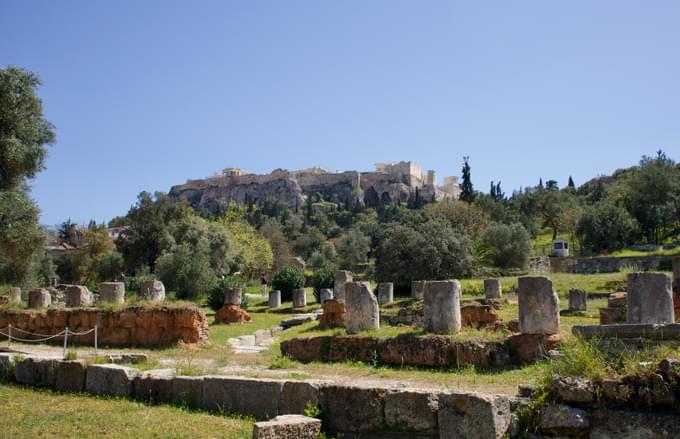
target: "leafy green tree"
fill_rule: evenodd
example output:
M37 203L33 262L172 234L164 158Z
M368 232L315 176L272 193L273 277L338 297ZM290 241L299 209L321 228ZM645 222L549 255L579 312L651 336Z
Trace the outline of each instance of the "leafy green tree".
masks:
M602 201L587 209L579 221L576 232L582 246L589 249L594 252L617 250L632 242L634 236L637 230L637 224L634 218L623 208L612 204L606 201Z
M560 191L552 184L549 189L539 190L532 194L535 199L535 208L542 222L543 227L549 227L553 232L552 240L556 239L559 232L570 232L574 230L580 211L576 198L568 192Z
M446 219L450 226L458 232L466 235L474 240L489 224L489 216L476 204L468 203L456 200L445 200L438 203L428 204L425 208L426 211Z
M526 268L528 264L529 258L532 248L532 244L530 235L520 223L508 224L493 223L484 232L481 238L481 243L485 251L486 256L493 266L504 268Z
M358 230L356 229L351 229L343 236L339 243L338 252L342 267L351 270L355 270L359 265L359 264L367 262L368 256L370 249L371 242L369 238Z
M120 281L124 279L124 273L125 269L124 260L122 254L117 251L113 251L104 255L101 260L98 269L98 276L101 281Z
M471 169L469 163L469 156L466 156L463 158L464 162L462 169L462 179L460 199L469 203L473 202L475 198L475 194L473 186L471 179Z
M313 276L312 281L314 289L314 295L318 303L319 301L319 293L321 289L330 288L331 290L334 286L335 278L335 274L337 267L333 264L327 264L315 270Z
M281 292L282 301L288 301L292 300L292 293L294 289L299 289L304 287L305 281L304 273L301 269L293 267L284 267L284 268L274 273L272 280L272 288L275 290L280 290Z
M267 220L260 230L260 232L264 238L268 241L271 247L273 255L272 270L277 271L285 266L292 256L291 247L281 229L277 219L273 218Z
M274 255L269 241L259 234L255 228L246 222L242 220L237 211L239 207L233 207L220 219L220 223L226 228L233 243L233 247L236 264L241 272L249 279L256 279L270 272L273 263Z

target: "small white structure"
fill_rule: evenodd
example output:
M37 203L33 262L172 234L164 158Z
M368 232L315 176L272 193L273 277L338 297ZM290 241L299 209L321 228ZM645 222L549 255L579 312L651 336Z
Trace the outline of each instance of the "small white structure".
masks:
M561 257L565 257L569 256L569 251L568 242L563 240L554 240L552 244L552 255L555 256Z

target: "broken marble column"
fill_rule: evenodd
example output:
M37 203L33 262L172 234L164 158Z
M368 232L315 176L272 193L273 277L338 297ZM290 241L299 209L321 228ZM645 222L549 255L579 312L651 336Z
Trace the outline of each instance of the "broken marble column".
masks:
M553 288L552 282L549 278L541 276L525 276L519 278L518 283L519 321L519 332L526 334L536 334L543 335L558 334L560 321L559 312L559 299Z
M348 334L355 334L364 330L379 329L379 307L377 299L371 290L368 282L348 282L346 286L345 304L346 308L346 326Z
M424 294L424 304L423 317L425 329L428 332L443 334L448 334L460 332L461 327L461 314L460 305L461 287L459 281L455 280L447 280L445 281L429 281L425 283Z
M671 283L670 279L665 273L646 272L628 273L627 284L627 323L631 324L633 323L650 324L657 323L674 323L674 310Z
M353 281L353 276L351 271L340 270L336 272L335 276L334 289L334 298L340 300L344 300L346 288L346 284Z
M125 284L122 282L102 282L100 285L100 302L104 303L121 304L125 303Z
M224 294L224 304L229 305L234 305L241 306L241 301L243 290L242 288L226 288Z
M500 279L494 278L490 278L488 279L484 279L484 283L485 299L498 299L502 298L501 283Z
M389 282L383 283L378 284L378 301L380 305L384 305L393 302L393 283Z
M274 290L269 292L268 302L268 306L271 308L277 308L281 306L281 291L279 290Z
M40 288L38 289L30 290L28 294L28 308L48 308L51 304L51 295L47 289Z
M65 306L70 308L73 307L82 307L91 305L92 298L89 290L85 286L75 285L69 285L66 289L64 294L65 296Z
M587 292L583 290L573 289L569 289L569 296L568 309L572 311L585 311L587 308Z
M426 281L412 281L411 286L411 296L413 300L423 300L424 298L424 290Z
M296 308L302 308L306 306L307 305L306 298L306 292L304 288L300 289L297 289L293 290L293 307Z
M154 302L163 302L165 299L165 289L164 285L161 281L157 280L147 280L142 283L140 287L140 292L142 297L146 300Z
M17 287L11 287L9 291L9 299L11 303L21 303L21 288Z
M325 289L321 289L319 292L319 303L322 304L326 301L329 300L333 299L333 290L327 288Z

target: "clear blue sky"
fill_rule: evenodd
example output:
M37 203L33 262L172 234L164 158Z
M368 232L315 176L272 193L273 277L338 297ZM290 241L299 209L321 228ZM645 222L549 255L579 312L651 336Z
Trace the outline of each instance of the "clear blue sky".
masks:
M56 125L58 143L51 148L46 170L33 183L33 194L42 210L42 222L105 220L126 213L140 191L168 191L170 186L231 166L257 172L321 165L334 170L372 170L374 162L412 160L443 175L459 175L463 156L470 155L474 187L487 191L490 180L501 180L506 192L552 178L563 186L571 173L576 183L636 163L642 154L650 155L662 147L676 160L680 160L680 2L671 1L468 1L182 1L51 1L5 0L0 3L0 65L17 64L39 73L45 85L40 90L47 118Z

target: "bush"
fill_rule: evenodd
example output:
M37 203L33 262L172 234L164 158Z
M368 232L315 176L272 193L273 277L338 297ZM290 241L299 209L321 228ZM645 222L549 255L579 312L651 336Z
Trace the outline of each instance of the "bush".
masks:
M248 304L248 300L245 291L246 283L245 279L239 276L227 276L217 282L215 286L209 291L207 301L208 307L215 311L216 311L222 307L224 303L224 293L227 288L243 288L243 291L241 299L241 307L247 310Z
M494 223L485 230L481 239L482 246L484 249L486 259L494 266L506 269L509 268L526 268L528 264L530 254L532 247L531 238L525 228L520 223L515 223L510 225L498 223Z
M305 278L304 273L301 269L293 267L285 267L273 274L272 281L272 288L275 290L280 290L281 292L282 301L288 301L292 300L292 293L294 289L304 288Z
M320 302L319 297L319 293L321 289L334 287L336 267L332 264L328 264L321 267L315 271L313 277L313 281L314 295L317 302Z
M610 251L619 249L630 243L638 228L635 219L623 208L604 202L600 202L587 210L578 222L576 233L583 246L595 252L606 250Z

